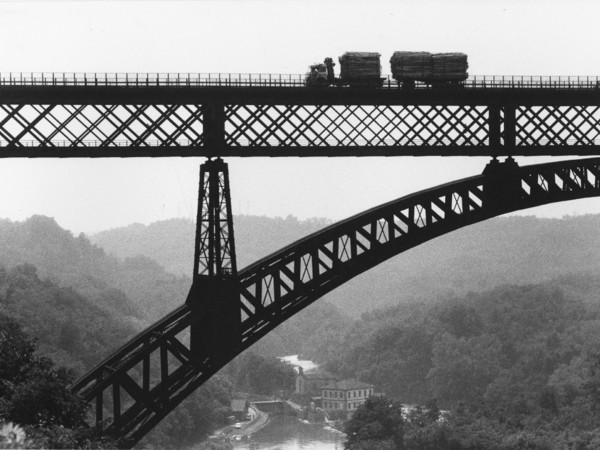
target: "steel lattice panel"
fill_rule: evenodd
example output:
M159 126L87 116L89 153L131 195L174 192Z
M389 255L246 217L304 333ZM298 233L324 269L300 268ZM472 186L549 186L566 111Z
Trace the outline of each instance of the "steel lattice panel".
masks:
M135 147L154 146L198 146L203 144L203 119L200 105L65 105L42 105L30 104L28 105L0 105L0 146L86 147L125 146Z
M600 144L600 107L596 106L530 106L517 108L515 116L516 122L516 145L526 146L547 145L575 145L579 146Z
M343 146L486 146L489 141L489 111L487 106L404 105L229 105L225 109L225 144L231 146Z
M284 255L277 261L271 261L247 278L242 278L240 302L245 336L249 338L272 320L272 312L294 307L297 301L305 301L304 292L318 289L327 284L345 270L352 271L352 266L365 260L369 261L378 260L378 254L412 239L432 227L444 227L444 222L453 223L462 218L479 213L484 209L484 184L483 178L467 183L463 183L434 194L424 195L415 202L405 201L393 206L382 207L367 214L350 226L341 226L326 233L332 238L319 240L316 236L309 245L299 245L298 251Z

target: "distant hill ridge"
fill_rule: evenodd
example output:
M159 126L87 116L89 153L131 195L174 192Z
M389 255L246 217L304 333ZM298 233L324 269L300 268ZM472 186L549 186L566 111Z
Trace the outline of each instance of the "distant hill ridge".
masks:
M397 256L335 290L261 340L257 348L258 353L276 355L302 353L308 355L323 338L322 330L328 330L327 342L332 353L351 320L345 314L355 318L379 308L417 301L425 303L453 294L460 295L471 291L484 292L503 284L531 284L560 279L567 280L573 292L599 284L594 274L600 273L600 214L556 219L541 219L533 217L502 217L456 231ZM52 218L34 216L21 222L0 219L0 265L8 270L25 263L34 265L41 280L48 278L58 286L73 289L111 316L125 319L138 329L160 318L183 303L191 284L191 277L170 273L163 267L185 267L178 273L186 273L193 259L194 224L190 220L176 219L155 223L147 226L138 224L88 237L81 235L77 237L58 226ZM241 267L329 224L326 219L302 221L292 217L271 219L266 217L237 216L235 220L236 245Z
M0 220L0 264L8 268L25 263L35 266L41 278L48 278L60 286L71 287L114 315L126 315L138 318L145 322L153 321L163 316L182 303L190 287L190 279L169 273L153 259L140 255L120 259L107 253L82 234L75 238L70 232L61 228L54 219L39 215L35 215L24 221L16 222L5 219Z
M98 363L100 352L78 349L78 356L64 354L57 346L58 337L45 332L46 328L57 330L65 336L87 336L86 345L95 342L88 334L100 327L116 339L107 339L106 347L124 344L126 335L144 328L184 303L191 284L191 277L167 272L161 264L147 255L160 259L160 248L168 249L172 246L175 259L186 251L193 252L194 227L190 221L174 220L147 226L137 224L115 232L126 249L128 239L135 241L134 235L140 235L141 251L120 252L112 250L106 251L83 234L76 237L69 231L62 229L53 218L35 215L23 221L0 220L0 310L30 329L33 336L39 336L45 353L71 366L81 368L90 362ZM265 354L275 356L298 353L305 350L300 344L306 341L306 349L313 348L315 344L310 339L316 329L343 329L350 322L337 308L323 300L292 319L261 341L254 350ZM267 254L283 245L278 239L289 241L301 237L287 234L292 233L306 234L325 225L323 221L309 221L297 226L288 226L299 221L292 218L278 220L249 217L248 222L263 225L246 227L246 231L253 233L257 230L264 234L273 236L273 242L247 239L242 226L238 233L243 241L250 242L248 255ZM5 294L22 273L26 274L31 290L23 293L13 305L5 304ZM192 229L192 238L172 232L178 227ZM68 315L55 306L64 304L68 299L69 311ZM91 353L83 363L80 354ZM82 319L73 320L71 314Z
M586 215L552 219L523 216L501 217L464 228L440 237L395 257L328 294L327 298L348 313L356 316L372 308L420 298L431 298L450 291L459 294L471 291L481 291L506 283L533 283L547 281L564 274L581 274L598 272L600 268L600 215ZM191 274L195 225L190 219L170 219L145 226L138 224L94 234L89 239L110 253L122 257L141 255L153 258L174 274ZM290 216L284 219L252 216L235 216L234 225L238 263L240 268L292 242L324 227L330 223L326 218L302 221Z
M141 255L155 259L168 271L175 274L191 276L193 265L195 232L196 226L193 220L181 218L175 218L144 225L137 223L124 227L107 230L88 236L92 242L120 258ZM292 216L272 218L261 216L240 215L234 217L234 231L238 268L240 269L262 257L266 256L284 246L332 223L326 219L313 219L301 221Z

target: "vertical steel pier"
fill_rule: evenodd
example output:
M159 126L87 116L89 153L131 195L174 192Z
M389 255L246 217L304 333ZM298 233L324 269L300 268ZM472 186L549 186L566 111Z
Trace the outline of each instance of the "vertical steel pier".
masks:
M228 171L227 165L221 158L206 161L201 167L194 263L193 284L185 303L194 311L194 318L191 326L190 345L194 361L198 364L219 364L223 359L239 350L241 343L239 294Z

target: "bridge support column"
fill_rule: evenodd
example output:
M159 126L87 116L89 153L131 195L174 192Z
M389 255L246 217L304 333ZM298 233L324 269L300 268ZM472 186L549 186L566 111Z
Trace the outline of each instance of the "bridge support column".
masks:
M241 343L241 312L239 306L239 293L228 172L227 164L219 158L215 160L209 160L201 165L195 249L193 283L185 303L194 310L194 319L190 333L190 347L193 360L198 364L210 364L217 363L224 359L228 360L227 355L235 354Z
M485 179L483 187L483 198L484 206L497 210L500 214L504 211L509 211L514 209L520 203L522 195L521 180L518 169L520 168L517 163L512 157L508 157L504 162L500 162L495 158L487 164L483 172Z

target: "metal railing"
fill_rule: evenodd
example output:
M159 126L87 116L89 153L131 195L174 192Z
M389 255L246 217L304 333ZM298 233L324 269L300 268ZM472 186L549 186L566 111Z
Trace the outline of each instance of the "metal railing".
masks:
M295 87L302 88L306 87L304 74L260 74L196 73L52 73L42 73L32 72L26 73L2 72L0 76L0 86L98 86L147 87L154 86L177 87ZM480 89L490 88L495 89L539 88L556 89L600 89L600 76L555 76L477 75L457 84L415 82L415 89L433 89L441 87L473 88ZM391 75L384 75L381 88L389 89L402 87Z
M166 146L175 148L180 147L184 147L197 146L198 144L191 140L187 139L178 139L165 144L165 142L158 140L145 140L142 142L136 143L130 140L114 140L109 142L95 139L87 139L79 141L74 141L53 139L49 141L45 142L41 140L19 140L15 143L0 139L0 147L6 147L10 145L14 145L18 147L88 147L96 148L104 146L112 148L117 147L130 147L134 146L143 147L157 147Z
M497 76L491 76L476 76L470 77L464 82L464 86L470 88L536 88L559 89L600 89L600 76Z
M304 139L297 139L290 143L274 139L258 139L254 141L244 138L239 138L227 143L230 148L271 147L275 148L283 146L302 148L334 148L338 146L355 147L388 147L403 146L410 147L463 146L484 147L489 145L487 138L482 142L477 142L477 139L453 139L445 138L432 140L414 139L409 140L381 139L374 143L366 139L338 139L332 138L323 140L317 143ZM0 139L0 148L11 146L27 148L32 147L59 148L68 147L93 148L105 146L109 148L121 147L125 148L135 146L142 148L163 147L163 146L175 148L182 147L203 146L191 140L181 139L166 144L158 140L148 140L138 143L128 140L115 140L108 143L100 140L84 140L76 142L67 140L52 140L45 142L38 140L20 140L16 143ZM579 146L600 146L600 135L593 138L583 139L569 138L565 139L531 138L521 139L517 138L516 146L546 146L550 145Z
M0 86L112 86L135 87L163 86L184 87L250 87L254 86L277 87L305 87L304 75L296 74L249 74L199 73L0 73Z

